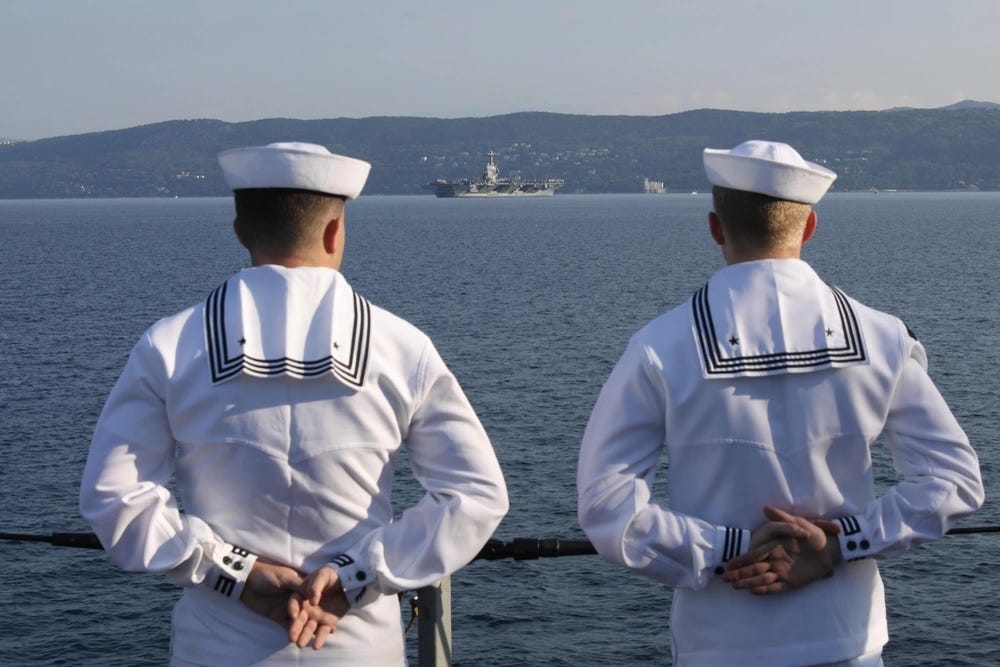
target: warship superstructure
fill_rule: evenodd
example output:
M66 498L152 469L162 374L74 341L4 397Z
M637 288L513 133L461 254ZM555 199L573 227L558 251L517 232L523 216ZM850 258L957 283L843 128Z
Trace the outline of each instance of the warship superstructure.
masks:
M499 197L522 196L548 196L554 194L557 189L564 185L564 179L549 178L538 180L523 180L519 178L502 178L496 160L496 152L490 151L487 155L488 160L482 176L476 180L464 179L453 181L438 179L426 185L438 197L448 198L457 197Z

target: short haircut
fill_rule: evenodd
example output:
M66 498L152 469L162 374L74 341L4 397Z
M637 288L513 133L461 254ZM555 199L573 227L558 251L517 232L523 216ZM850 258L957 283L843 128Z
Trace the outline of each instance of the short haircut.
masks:
M234 190L234 198L237 224L243 241L251 251L283 252L299 250L309 245L326 222L341 215L344 202L342 197L312 191L284 188L257 188Z
M721 221L727 237L737 247L756 250L787 246L800 242L807 218L812 208L807 204L778 199L767 195L716 186L712 190L714 211Z

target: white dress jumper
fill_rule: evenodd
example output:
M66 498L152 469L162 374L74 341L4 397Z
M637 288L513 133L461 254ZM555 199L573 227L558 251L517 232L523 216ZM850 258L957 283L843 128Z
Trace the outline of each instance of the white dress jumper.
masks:
M686 303L657 318L636 333L600 393L583 438L578 468L579 522L604 558L675 588L670 624L675 665L679 667L808 665L840 661L879 652L888 639L883 587L875 559L900 554L916 544L942 536L956 519L976 510L984 500L977 456L926 371L925 351L899 319L864 306L826 283L802 260L764 260L735 264L722 269ZM764 522L763 506L772 505L799 515L841 520L843 562L831 577L780 595L758 596L733 588L719 578L725 561L748 550L749 531ZM890 449L900 481L878 497L875 492L871 448L881 434ZM658 502L651 493L660 456L668 457L667 499Z
M357 295L340 273L328 268L262 266L238 272L202 303L152 325L135 347L97 423L81 489L81 510L114 560L128 571L164 572L185 590L173 613L171 653L179 665L402 665L405 660L397 593L434 583L471 561L509 508L505 485L492 445L460 386L424 333ZM307 573L332 562L340 572L352 608L320 651L290 645L284 628L242 606L238 597L255 557L265 557ZM396 459L405 445L411 470L427 493L393 522L391 486Z

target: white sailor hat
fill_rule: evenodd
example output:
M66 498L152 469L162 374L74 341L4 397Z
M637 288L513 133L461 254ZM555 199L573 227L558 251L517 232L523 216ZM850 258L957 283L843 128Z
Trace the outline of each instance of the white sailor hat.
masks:
M768 195L779 199L815 205L823 196L836 178L836 174L827 168L804 160L796 150L785 143L757 140L745 142L730 150L704 148L703 158L706 174L712 185Z
M324 147L316 144L297 142L280 142L266 145L228 150L219 154L218 159L228 186L233 190L256 188L288 188L314 191L354 199L360 195L368 176L371 167L370 163L357 159L331 153Z

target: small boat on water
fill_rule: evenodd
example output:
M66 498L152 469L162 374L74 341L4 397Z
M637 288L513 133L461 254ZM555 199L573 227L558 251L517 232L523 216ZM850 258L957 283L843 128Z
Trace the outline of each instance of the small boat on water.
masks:
M438 179L424 186L433 191L435 196L444 198L465 197L480 197L549 196L565 184L563 179L549 178L538 180L523 180L519 178L502 178L496 160L496 152L490 151L487 155L488 160L483 174L477 179L462 179L455 181Z

